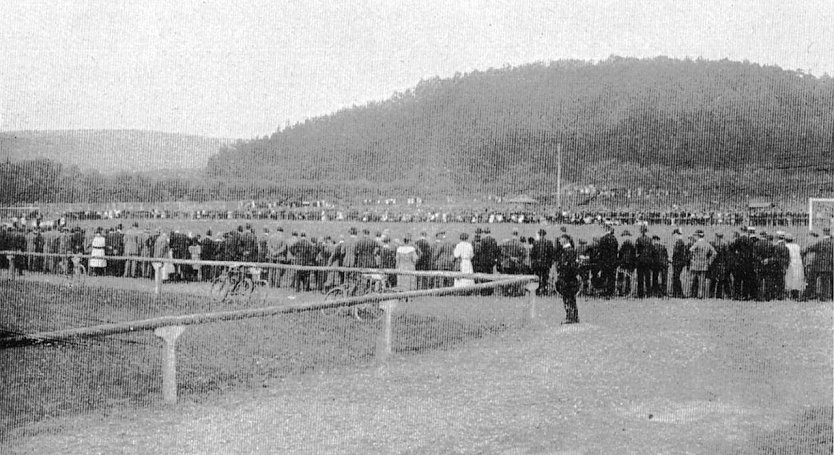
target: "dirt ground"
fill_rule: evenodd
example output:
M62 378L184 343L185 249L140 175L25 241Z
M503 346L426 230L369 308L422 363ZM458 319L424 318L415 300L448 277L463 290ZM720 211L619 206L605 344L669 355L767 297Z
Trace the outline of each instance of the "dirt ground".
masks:
M124 407L82 415L42 420L0 446L2 453L416 453L489 453L512 454L559 453L832 453L832 305L819 303L699 301L691 300L579 300L581 325L559 326L564 313L555 299L539 299L539 314L535 324L502 332L447 349L395 355L386 362L349 366L277 378L258 387L213 394L199 401L185 400L175 406Z

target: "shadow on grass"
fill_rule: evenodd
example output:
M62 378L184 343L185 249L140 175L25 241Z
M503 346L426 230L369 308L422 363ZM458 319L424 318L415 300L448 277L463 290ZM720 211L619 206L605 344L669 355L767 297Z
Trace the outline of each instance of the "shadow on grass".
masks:
M834 426L831 421L834 417L834 406L817 406L803 411L795 416L787 426L770 432L755 434L753 438L753 443L749 450L734 453L769 454L801 454L814 455L831 454L834 449Z
M46 418L117 409L126 406L147 406L161 401L161 366L163 342L150 332L138 332L57 343L53 342L0 349L0 364L5 366L0 382L0 440L12 436L12 430L19 435L40 431L36 428L27 430L26 426ZM384 322L361 322L346 316L326 316L316 311L302 313L208 324L189 327L178 341L178 393L182 399L200 402L213 394L229 390L268 386L270 382L284 377L373 362ZM222 306L203 297L183 295L156 296L143 291L94 288L72 288L46 283L0 282L0 299L4 302L0 316L0 331L7 334L28 333L167 315L221 310ZM472 313L471 306L437 313L433 308L415 314L400 310L394 314L393 352L408 354L450 348L465 342L507 330L512 324L500 318L484 319Z

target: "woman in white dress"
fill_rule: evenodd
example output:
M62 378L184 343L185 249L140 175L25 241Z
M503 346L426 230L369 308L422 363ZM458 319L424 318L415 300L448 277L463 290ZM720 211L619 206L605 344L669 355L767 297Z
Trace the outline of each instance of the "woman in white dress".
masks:
M798 244L794 243L794 239L792 234L787 234L785 238L787 247L790 255L790 260L785 277L785 287L786 291L792 300L798 300L801 296L806 286L804 271L801 254L801 250Z
M474 256L474 252L473 245L468 240L468 234L464 233L460 235L460 241L455 247L453 255L455 259L459 260L459 271L463 273L474 273L472 263L472 259ZM466 278L456 278L454 281L454 287L461 287L474 285L475 283L474 279Z
M396 249L396 270L403 270L412 271L416 269L416 263L419 258L419 253L411 243L409 236L405 236L403 240L403 244ZM403 290L416 290L416 276L412 275L397 275L397 286Z
M102 275L107 264L105 258L105 248L106 244L105 239L101 232L100 226L96 231L91 244L91 256L94 256L89 261L89 270L91 275Z

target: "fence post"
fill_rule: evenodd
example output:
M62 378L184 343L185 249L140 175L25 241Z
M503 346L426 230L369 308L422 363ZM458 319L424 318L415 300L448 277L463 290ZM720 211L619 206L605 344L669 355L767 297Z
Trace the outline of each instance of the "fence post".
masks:
M11 254L7 254L6 256L9 264L9 271L10 279L14 280L15 278L15 268L14 261L15 255Z
M393 299L391 300L387 300L380 302L380 306L384 311L384 326L383 331L384 341L384 345L380 346L378 344L377 353L377 357L381 360L386 360L391 355L392 349L392 314L397 305L397 299Z
M533 281L525 284L525 288L529 296L529 318L531 323L534 322L537 316L536 311L537 298L536 294L539 284L537 281Z
M155 284L154 291L155 295L159 295L161 286L161 269L163 266L163 262L153 262L152 264L154 271L154 278Z
M171 404L175 404L177 400L176 358L176 342L178 338L183 332L185 328L184 326L170 326L166 327L159 327L154 330L154 334L162 338L165 342L165 349L162 367L163 373L163 397L165 402Z

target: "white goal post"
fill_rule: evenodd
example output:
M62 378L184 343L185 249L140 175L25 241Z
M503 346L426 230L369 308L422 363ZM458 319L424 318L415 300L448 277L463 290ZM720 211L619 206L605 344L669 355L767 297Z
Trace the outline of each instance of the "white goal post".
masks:
M827 226L826 225L823 220L828 220L827 227L834 227L834 198L809 198L808 207L809 224L808 222L809 231L813 231L815 223L815 220L823 221L823 227ZM817 206L815 212L815 205Z

